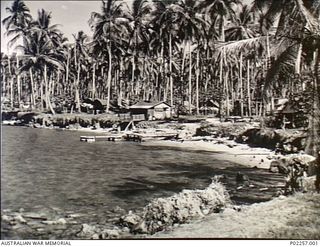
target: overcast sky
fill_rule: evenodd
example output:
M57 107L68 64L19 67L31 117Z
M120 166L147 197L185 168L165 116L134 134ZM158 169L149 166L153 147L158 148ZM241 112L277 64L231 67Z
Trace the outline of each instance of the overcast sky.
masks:
M87 1L55 1L51 0L47 1L31 1L25 0L25 3L30 10L32 16L35 20L37 17L37 11L42 8L47 11L52 12L52 20L51 24L61 24L60 29L69 40L69 41L73 41L72 33L74 34L81 30L90 35L92 34L89 27L88 22L91 12L100 12L101 6L101 1L93 1L95 0ZM8 15L5 9L7 7L11 7L13 1L9 0L5 1L1 0L0 2L1 6L1 21ZM7 41L4 35L5 31L1 23L1 51L7 53ZM124 0L129 6L132 5L132 0ZM245 3L252 0L244 0Z

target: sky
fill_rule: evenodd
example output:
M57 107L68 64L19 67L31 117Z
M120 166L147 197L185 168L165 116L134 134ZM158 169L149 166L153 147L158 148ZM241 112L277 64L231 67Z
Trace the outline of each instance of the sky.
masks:
M101 6L101 1L38 1L29 1L25 0L25 3L30 10L32 16L35 20L37 16L37 11L42 8L49 12L52 12L52 17L51 24L60 24L59 28L65 35L69 40L69 41L73 41L73 37L72 34L74 34L81 30L90 35L92 34L89 27L88 22L91 12L100 12ZM5 1L1 0L1 21L8 15L5 9L7 7L11 7L13 0ZM5 32L3 25L1 23L1 51L7 53L7 40L4 34Z
M42 8L52 13L52 17L51 24L60 24L59 28L64 34L71 42L74 40L72 34L75 34L79 31L84 31L87 35L91 36L92 34L88 24L88 21L92 12L100 12L101 6L101 1L99 0L83 1L85 0L73 1L59 1L49 0L45 1L35 0L31 1L25 0L24 2L30 10L32 16L35 20L37 16L37 11ZM1 53L2 52L8 53L13 53L13 48L8 50L7 44L7 40L4 34L5 30L1 22ZM6 7L11 7L13 0L0 0L1 8L1 21L9 14L5 11ZM130 6L133 0L123 0ZM251 0L244 0L244 2L251 2Z

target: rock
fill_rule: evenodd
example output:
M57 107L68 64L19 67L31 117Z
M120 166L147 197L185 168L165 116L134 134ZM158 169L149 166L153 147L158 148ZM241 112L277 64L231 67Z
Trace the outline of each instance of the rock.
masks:
M97 233L95 234L91 237L91 239L96 240L100 239L99 235Z
M42 221L43 224L52 225L66 224L67 222L65 219L61 218L60 219L53 221L45 220L47 221Z
M2 215L1 218L3 222L10 222L12 219L13 218L7 215Z
M207 209L203 209L205 210L202 210L202 213L205 215L209 214L211 212Z
M24 217L33 219L42 220L47 220L47 217L42 214L34 213L27 213L29 214L24 214Z
M264 191L268 190L268 188L260 188L259 191Z
M236 176L236 181L237 183L248 184L249 182L250 181L248 176L239 172L238 172Z
M115 208L111 210L113 213L124 213L125 211L125 210L118 206L115 207Z
M105 229L107 230L102 230L104 231L100 234L100 238L105 239L118 239L120 235L118 230L112 229Z
M275 173L279 173L279 170L277 166L272 166L274 167L270 167L269 170L270 172Z
M75 235L78 237L90 239L96 232L97 230L95 226L93 226L86 224L82 224L82 229Z
M67 221L63 218L61 218L57 220L57 223L60 224L67 224Z
M119 224L122 226L128 227L131 228L139 223L140 223L141 219L142 218L138 215L132 213L128 213L130 214L124 216L120 218Z
M141 217L131 213L121 218L119 223L128 227L132 233L143 233L152 234L160 230L168 229L176 224L179 224L187 222L192 219L202 217L206 214L220 211L230 203L230 198L224 186L213 178L213 182L204 190L184 190L178 194L165 198L159 198L152 201L143 209L143 212Z
M23 216L19 214L15 216L14 219L15 220L21 223L21 224L25 224L28 222L22 217Z
M279 164L278 168L279 172L279 173L283 174L287 174L289 171L289 170L286 165L282 164Z

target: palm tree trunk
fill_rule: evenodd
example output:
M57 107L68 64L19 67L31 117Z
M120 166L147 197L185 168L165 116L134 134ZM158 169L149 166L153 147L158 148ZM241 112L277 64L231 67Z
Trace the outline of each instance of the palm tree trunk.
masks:
M29 70L31 85L31 95L32 101L31 99L31 104L32 110L35 106L35 99L34 86L34 82L32 69L30 66Z
M20 109L21 93L21 82L20 78L21 80L19 73L19 59L17 54L16 56L16 69L17 73L16 71L17 75L17 86L18 102L19 107Z
M110 104L110 97L111 87L110 89L111 85L111 78L112 80L111 76L112 62L111 45L109 42L108 49L108 55L109 59L108 64L109 68L108 66L108 70L107 87L107 106L106 110L107 114L109 112Z
M244 115L244 103L243 86L243 74L242 76L243 68L243 55L241 51L240 54L240 62L239 75L240 79L239 77L240 83L240 112L242 118Z
M8 54L8 66L10 78L10 103L12 109L13 107L13 79L11 69L11 64L10 57Z
M229 67L225 73L225 77L224 82L225 87L226 103L226 116L229 117L230 115L230 109L229 94L229 86L228 81Z
M172 69L172 36L170 32L169 34L169 72L170 76L169 74L170 88L170 100L171 106L172 108L170 109L173 109L173 86Z
M199 59L200 53L199 48L197 52L196 63L196 111L198 116L200 114L199 109L199 82L200 68L199 63L200 57Z
M313 88L313 108L311 109L311 113L309 117L308 135L306 148L305 149L306 153L307 153L314 156L317 160L316 169L318 169L318 174L320 174L320 138L319 134L320 128L320 76L320 54L319 47L314 53L314 65L313 63L315 78ZM316 177L319 181L320 177Z
M225 42L225 16L223 15L221 16L220 29L220 38L221 42Z
M75 93L76 107L77 111L81 112L80 111L80 94L79 90L80 74L81 67L80 62L78 62L77 77L75 81Z
M222 117L223 113L222 112L223 96L223 89L222 91L223 85L223 57L221 53L220 58L219 79L219 95L220 93L219 98L219 111L220 121L222 121Z
M186 49L187 45L186 42L188 41L184 40L183 43L183 55L182 59L181 74L181 82L183 81L184 73L185 62L187 50L186 51L187 47Z
M119 74L119 98L118 102L120 106L122 104L123 92L123 58L124 57L120 56Z
M95 76L96 78L95 73L95 63L93 63L93 69L92 84L92 99L95 99L95 87L96 89L95 80Z
M296 74L300 74L301 63L302 51L302 43L300 43L298 48L297 57L295 61L295 72Z
M250 61L248 58L247 63L247 89L248 105L248 116L251 117L251 99L250 84Z
M192 102L192 60L191 43L191 39L188 44L189 52L189 88L188 92L189 104L189 114L192 114L191 104Z
M45 89L45 94L46 108L48 108L48 106L53 115L55 114L55 112L52 106L50 101L49 88L47 76L47 66L45 63L44 68L44 73Z

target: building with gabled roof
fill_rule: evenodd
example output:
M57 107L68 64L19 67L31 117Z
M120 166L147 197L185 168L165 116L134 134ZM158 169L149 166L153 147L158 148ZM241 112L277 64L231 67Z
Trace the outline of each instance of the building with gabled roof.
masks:
M129 107L129 109L131 113L131 115L138 115L142 114L144 115L146 120L160 120L167 119L171 118L172 114L172 109L171 105L163 101L155 102L141 101Z

